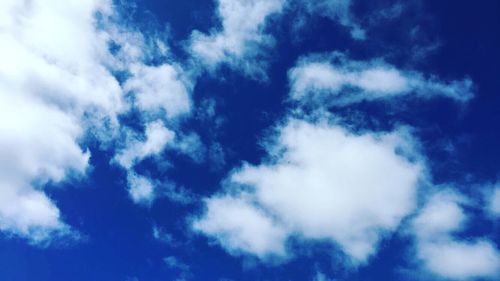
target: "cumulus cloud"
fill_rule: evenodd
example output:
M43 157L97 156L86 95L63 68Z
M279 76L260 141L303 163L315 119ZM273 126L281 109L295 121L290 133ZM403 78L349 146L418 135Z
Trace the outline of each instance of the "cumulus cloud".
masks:
M273 44L273 38L265 33L266 22L269 17L282 11L285 0L218 0L217 7L217 14L221 22L221 29L212 29L208 35L195 30L191 35L189 50L194 57L200 59L209 70L213 71L222 63L226 64L235 69L243 70L247 75L260 77L264 76L265 61L260 60L262 49L267 47Z
M267 148L271 157L268 161L256 166L246 164L231 175L229 179L230 190L225 194L217 195L206 200L207 212L194 223L194 227L209 236L216 238L222 246L230 251L237 250L262 257L269 253L283 255L283 245L290 236L298 235L302 238L328 240L336 244L355 262L364 262L372 254L376 252L378 243L383 236L396 228L402 219L414 209L415 195L422 170L422 165L405 157L413 152L407 151L409 139L398 132L383 134L370 133L354 134L338 126L330 124L313 124L293 119L280 129L275 143ZM238 212L245 212L237 217Z
M207 213L200 219L194 222L193 227L196 230L213 237L227 250L232 253L236 254L241 252L246 253L250 253L263 258L273 255L283 256L285 253L285 241L288 235L287 230L277 223L267 214L262 210L240 195L240 197L223 196L219 197L213 197L206 200Z
M345 105L365 100L386 99L406 95L418 96L420 98L429 98L439 96L445 97L459 101L467 101L473 97L472 81L467 79L444 82L435 76L427 76L419 72L403 70L379 60L374 60L366 62L349 60L344 54L336 53L330 56L322 55L309 57L301 59L296 66L289 71L290 89L290 99L305 102L328 102L339 105Z
M84 0L76 1L9 1L0 2L0 113L0 230L27 238L33 243L40 244L65 234L76 234L70 227L64 223L63 216L53 200L43 190L47 183L57 183L84 176L89 164L90 152L84 145L89 136L106 145L116 142L121 133L120 115L126 114L130 108L136 107L149 123L152 115L165 119L170 119L191 111L190 92L192 86L181 68L172 64L148 65L151 47L140 32L130 30L120 23L111 1ZM150 128L149 142L143 144L135 143L119 157L122 164L127 167L155 152L174 133L154 127ZM146 183L131 175L129 182L135 198L144 198L148 190ZM123 73L123 84L114 76L118 72ZM134 97L131 102L123 97L128 93ZM162 42L156 40L155 46Z
M110 4L106 1L72 1L66 2L50 1L3 1L0 5L1 15L0 28L0 109L2 116L0 123L0 226L1 230L28 238L32 243L42 243L53 235L71 232L70 227L65 224L56 204L41 190L46 182L61 182L71 175L84 174L91 154L79 144L86 128L103 129L104 125L116 123L116 117L124 108L119 84L104 65L109 54L107 47L107 38L96 29L94 15L98 12L106 15L110 13Z
M474 280L480 278L494 278L500 271L500 254L492 242L484 238L471 240L462 240L455 237L455 234L463 230L467 224L468 217L461 205L466 203L462 197L452 192L441 192L432 196L428 201L417 217L413 220L413 226L417 240L417 252L419 259L423 261L425 269L438 276L445 278L459 280Z

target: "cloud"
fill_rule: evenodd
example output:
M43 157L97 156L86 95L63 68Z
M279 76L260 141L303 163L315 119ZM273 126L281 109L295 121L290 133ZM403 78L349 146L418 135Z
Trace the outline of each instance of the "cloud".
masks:
M333 124L314 124L292 119L279 130L274 144L267 147L270 159L256 166L246 164L229 177L229 189L227 193L206 199L207 212L194 222L194 228L218 240L220 244L231 252L237 250L262 257L270 253L283 255L283 245L290 236L297 235L306 239L328 240L336 244L356 263L366 261L369 256L376 252L379 240L387 233L395 230L402 219L415 208L415 195L423 167L417 162L411 161L405 156L414 153L408 150L410 140L400 132L384 134L371 133L355 134Z
M108 149L123 142L120 132L126 131L120 123L121 117L129 113L131 108L138 109L141 121L146 122L148 139L145 143L132 141L128 150L121 151L120 160L124 167L130 167L147 156L157 153L175 133L156 124L153 120L170 120L191 111L190 93L192 85L182 69L173 63L163 63L153 66L151 57L164 58L164 51L155 51L162 41L157 38L150 38L137 31L130 30L115 12L112 1L83 0L62 2L56 0L10 1L0 2L0 110L2 114L0 128L0 230L6 233L26 237L32 244L44 245L53 239L65 235L78 236L77 232L64 222L64 216L50 197L45 192L46 183L59 183L84 177L89 166L90 152L86 145L87 141L91 140ZM128 179L133 197L140 201L147 197L149 188L146 182L154 182L142 175L132 174ZM164 192L173 195L174 187L166 188Z
M144 136L136 134L135 131L126 130L126 138L123 149L118 151L113 160L126 170L129 195L134 202L139 204L148 206L159 196L166 197L175 202L186 204L193 202L193 195L184 189L176 186L176 185L165 180L161 182L153 179L148 176L139 174L135 171L134 167L146 158L154 157L158 157L167 149L172 149L176 151L190 156L194 159L198 159L201 143L196 135L191 135L178 137L175 132L165 127L162 121L157 120L147 124L145 129Z
M500 216L500 186L497 185L493 190L490 195L488 199L487 197L488 206L488 210L492 215L496 217Z
M298 0L301 9L302 7L306 13L313 17L319 15L319 16L328 18L337 22L343 26L349 28L352 38L358 40L364 40L366 37L365 31L359 25L354 18L350 10L352 4L351 0L319 0L315 1L305 0Z
M208 35L195 30L191 35L189 50L193 57L199 59L212 72L216 70L220 64L226 64L235 69L241 70L246 74L250 76L261 77L265 77L265 63L262 59L262 51L273 44L273 38L265 33L266 23L268 18L273 15L278 14L282 11L285 1L283 0L218 0L217 10L217 14L221 22L221 29L212 29Z
M0 128L0 230L25 237L35 244L41 244L49 241L51 237L75 233L63 221L62 215L52 199L44 193L43 188L47 182L57 183L86 173L90 153L80 145L86 129L92 126L96 131L103 131L116 123L116 117L124 108L119 84L104 65L108 57L107 40L95 27L94 13L110 14L110 4L106 1L72 1L66 2L50 1L2 1L0 5L1 14L0 27L0 110L2 114Z
M201 218L193 223L194 229L216 239L218 243L230 252L235 254L243 252L253 254L259 257L264 258L272 255L283 256L285 252L284 244L288 234L286 230L263 211L244 198L244 194L239 197L223 196L210 198L206 200L207 213Z
M467 79L444 82L435 76L426 76L420 72L400 70L394 66L379 60L365 62L349 60L344 54L336 53L330 56L322 55L307 57L300 60L296 66L289 71L290 91L290 99L303 102L325 103L332 103L338 105L346 105L366 100L387 99L399 96L410 95L422 98L429 98L440 96L464 102L473 97L473 85L471 80Z
M418 217L414 218L413 225L418 237L432 237L439 236L455 231L460 230L466 220L466 216L459 204L459 202L465 200L453 192L442 192L431 197L424 208L420 211Z
M127 80L124 86L124 91L131 91L135 93L136 104L141 111L150 112L161 110L165 113L167 118L173 118L181 114L187 113L191 110L190 88L191 86L189 80L183 77L181 69L169 64L164 64L157 66L148 66L141 64L131 65L131 71L132 77Z
M147 157L157 155L165 149L167 144L173 141L175 137L175 133L165 127L161 121L154 121L154 122L147 124L145 130L145 137L142 141L138 136L134 136L126 143L125 148L115 156L115 160L126 169L132 168L136 163L141 161Z
M465 228L468 218L461 205L466 203L462 197L456 193L443 191L432 196L428 201L417 217L413 220L413 227L417 240L417 253L419 258L423 263L426 270L440 277L458 280L475 280L479 278L494 278L500 271L500 254L493 243L486 239L473 239L463 240L455 237L454 234L460 232Z
M127 182L129 187L128 191L130 196L134 202L140 204L149 205L156 196L155 193L155 185L151 182L149 178L139 175L133 172L129 172L127 175Z

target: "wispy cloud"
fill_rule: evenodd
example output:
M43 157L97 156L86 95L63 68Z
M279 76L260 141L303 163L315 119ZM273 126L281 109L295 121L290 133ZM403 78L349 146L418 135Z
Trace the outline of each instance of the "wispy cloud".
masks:
M284 9L285 0L253 0L249 1L245 0L219 0L217 3L217 14L221 22L221 29L214 28L209 34L205 34L198 31L194 31L191 36L189 49L193 57L200 59L204 66L211 72L217 70L220 64L225 64L234 69L240 70L249 76L261 79L267 76L265 73L267 62L261 58L266 56L261 52L275 43L272 37L265 32L267 22L270 17L279 13Z
M291 87L290 98L305 103L323 103L339 105L346 105L366 100L387 99L402 96L427 99L437 97L444 97L463 102L470 100L473 96L473 84L471 80L466 78L461 80L443 81L433 75L426 75L416 71L402 70L381 60L361 61L350 60L347 56L341 53L334 53L329 55L317 55L301 59L296 66L289 71L290 89Z

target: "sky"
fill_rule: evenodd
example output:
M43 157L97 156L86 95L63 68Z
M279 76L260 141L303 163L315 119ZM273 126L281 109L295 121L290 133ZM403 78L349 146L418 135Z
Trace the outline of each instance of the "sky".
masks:
M0 281L112 280L127 281L252 280L359 281L498 280L500 275L500 53L500 1L304 0L73 0L2 0L0 8Z

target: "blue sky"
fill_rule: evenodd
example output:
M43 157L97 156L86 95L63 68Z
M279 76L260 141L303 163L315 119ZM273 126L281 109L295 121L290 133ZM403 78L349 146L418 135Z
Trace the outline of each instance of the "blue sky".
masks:
M497 280L500 275L500 170L500 83L498 77L500 61L500 4L496 1L470 1L240 0L188 1L129 0L25 1L6 0L0 4L0 180L0 280L106 280L137 281L174 280L411 280Z

